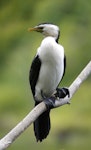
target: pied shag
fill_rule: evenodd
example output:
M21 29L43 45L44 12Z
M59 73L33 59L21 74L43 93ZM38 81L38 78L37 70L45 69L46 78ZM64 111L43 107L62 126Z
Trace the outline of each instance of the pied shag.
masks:
M46 110L42 115L41 114L38 118L34 123L34 131L36 138L36 140L41 142L42 140L46 138L49 133L50 129L50 115L49 117L50 112L50 108L52 108L53 103L51 103L50 98L53 94L56 97L63 98L67 95L69 95L69 90L66 88L59 89L58 86L64 75L66 66L66 58L64 54L64 49L62 45L58 44L59 35L60 35L59 27L55 25L48 23L43 23L38 25L33 28L29 28L29 31L36 31L42 33L44 36L44 38L39 47L37 50L37 53L32 62L29 75L29 79L32 93L35 101L35 106L39 104L40 102L44 100L46 104L48 108L47 112ZM49 104L50 107L48 107Z

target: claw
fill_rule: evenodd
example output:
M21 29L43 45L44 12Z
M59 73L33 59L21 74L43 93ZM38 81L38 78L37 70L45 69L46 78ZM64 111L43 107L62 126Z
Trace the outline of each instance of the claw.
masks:
M68 88L60 88L62 89L58 88L55 90L57 91L55 95L56 97L63 98L67 96L67 94L69 98L70 97L70 93Z

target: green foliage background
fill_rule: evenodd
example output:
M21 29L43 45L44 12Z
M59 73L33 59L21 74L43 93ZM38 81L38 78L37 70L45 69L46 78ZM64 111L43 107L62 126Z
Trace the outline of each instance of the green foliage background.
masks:
M32 0L0 0L0 139L8 132L32 109L34 104L30 88L28 79L30 66L32 60L36 52L37 47L39 46L41 41L43 37L39 34L34 32L30 33L27 31L28 27L32 27L40 23L45 22L51 22L58 25L60 27L61 35L59 42L64 46L67 59L67 65L66 74L60 86L69 86L74 79L91 59L91 4L91 0L52 0L40 0L36 1ZM47 139L41 143L36 143L32 127L30 127L7 149L14 150L18 149L27 150L33 149L62 150L82 150L91 149L91 86L91 77L88 78L75 95L72 100L72 104L69 106L64 106L51 111L51 123L52 125L50 133Z

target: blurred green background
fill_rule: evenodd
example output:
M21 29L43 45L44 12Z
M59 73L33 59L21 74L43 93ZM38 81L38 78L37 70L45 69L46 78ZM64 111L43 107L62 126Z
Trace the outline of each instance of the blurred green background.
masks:
M85 66L91 59L91 0L41 0L36 1L32 0L0 0L0 139L11 130L18 122L22 120L25 115L32 109L34 104L29 84L29 73L30 65L35 54L37 48L40 44L41 40L43 39L42 35L34 32L28 33L27 29L36 25L43 22L51 22L58 25L60 27L61 35L59 42L64 46L67 59L67 67L65 76L60 86L69 86L72 82ZM33 149L56 150L82 150L91 149L91 77L89 77L82 85L81 87L72 99L70 106L66 105L51 111L51 122L52 126L48 138L41 143L37 143L34 136L32 126L27 129L8 149L11 150L27 150Z

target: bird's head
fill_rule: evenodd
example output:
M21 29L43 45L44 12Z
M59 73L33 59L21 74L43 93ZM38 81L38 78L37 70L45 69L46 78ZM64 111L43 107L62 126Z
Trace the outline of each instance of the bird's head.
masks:
M59 28L58 26L48 23L44 23L40 24L34 27L35 28L30 28L27 30L32 31L36 31L42 33L45 37L50 36L54 37L56 41L58 41L60 33Z

